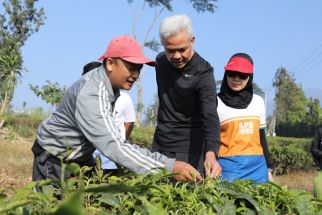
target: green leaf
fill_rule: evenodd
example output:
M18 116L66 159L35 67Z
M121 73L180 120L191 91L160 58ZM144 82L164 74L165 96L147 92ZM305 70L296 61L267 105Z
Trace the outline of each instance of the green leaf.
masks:
M55 193L55 189L53 185L46 185L42 186L42 191L44 195L53 195Z
M240 199L244 199L246 200L253 205L257 212L260 212L261 210L259 206L259 203L251 196L247 194L243 193L238 193L234 191L224 188L220 188L220 190L221 192L229 194L235 197L236 198Z
M307 193L303 193L298 196L297 208L300 215L314 215L314 208L311 201L311 196Z
M81 198L81 191L76 192L78 193L73 194L66 199L61 205L59 205L55 212L52 214L57 215L85 215L85 211L82 205Z
M217 212L218 214L227 215L235 215L236 213L236 205L235 207L234 202L226 198L224 198L224 205L220 207L219 207Z
M146 198L146 197L135 195L136 197L137 198L142 201L143 204L147 212L147 214L152 215L158 214L159 215L167 215L168 213L162 208L158 206L154 205L150 203L149 202Z
M268 208L262 208L261 213L259 214L264 215L271 215L276 214L272 209Z
M87 193L113 193L130 192L135 192L135 189L132 187L124 185L119 184L115 185L108 185L104 184L102 185L96 185L88 187L85 188L84 192Z
M66 165L66 169L73 173L75 175L79 175L80 170L80 166L78 164L74 163L69 163L71 164Z
M120 206L120 202L119 198L118 198L114 196L112 195L114 194L108 193L103 193L102 196L97 199L99 202L107 204L114 207L118 207Z
M314 196L317 198L322 200L322 171L318 171L318 175L314 178Z

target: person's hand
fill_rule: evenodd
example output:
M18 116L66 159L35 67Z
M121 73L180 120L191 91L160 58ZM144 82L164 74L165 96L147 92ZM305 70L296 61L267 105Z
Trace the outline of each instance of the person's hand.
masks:
M210 151L206 153L204 165L205 169L206 176L209 176L210 178L219 177L221 175L222 169L216 158L215 153L211 151Z
M203 180L203 179L198 171L193 167L189 164L185 162L181 161L175 161L173 169L173 173L178 173L178 175L175 175L174 178L178 181L185 181L189 180L193 181L197 180L199 181Z

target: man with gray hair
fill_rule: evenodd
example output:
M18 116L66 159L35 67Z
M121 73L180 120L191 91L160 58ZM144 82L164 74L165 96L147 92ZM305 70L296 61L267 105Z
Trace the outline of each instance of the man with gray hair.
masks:
M55 179L52 185L58 188L60 186L58 182L62 177L68 178L73 176L72 172L67 170L62 174L63 169L61 162L70 163L76 163L80 166L94 166L93 153L97 148L104 156L135 173L142 174L151 172L155 172L162 168L174 173L179 173L173 176L179 180L202 180L202 178L195 168L184 162L169 158L159 153L151 153L151 151L130 143L123 139L113 119L113 112L116 99L119 97L120 89L126 90L130 90L135 82L139 77L143 64L155 66L156 62L144 56L141 48L138 42L133 38L127 35L122 35L112 39L109 44L104 54L98 59L103 61L102 65L92 70L84 75L67 90L55 112L40 124L37 130L37 136L32 149L34 157L32 180L36 181L44 179ZM36 190L41 191L39 187Z
M161 23L159 32L161 41L165 51L160 53L157 57L156 76L158 88L159 105L158 116L158 121L154 136L152 147L152 151L159 152L169 157L175 158L179 160L187 162L197 169L200 173L212 177L218 177L221 173L221 169L216 157L218 150L220 130L219 118L216 110L217 106L216 87L213 69L209 63L200 56L197 52L193 50L194 38L191 19L185 15L176 15L165 18Z

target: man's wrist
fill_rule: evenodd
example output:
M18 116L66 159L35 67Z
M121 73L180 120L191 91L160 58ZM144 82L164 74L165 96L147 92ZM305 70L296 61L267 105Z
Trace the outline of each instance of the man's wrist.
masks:
M213 156L217 161L218 159L218 154L216 152L212 151L208 151L206 154L206 158L209 156Z

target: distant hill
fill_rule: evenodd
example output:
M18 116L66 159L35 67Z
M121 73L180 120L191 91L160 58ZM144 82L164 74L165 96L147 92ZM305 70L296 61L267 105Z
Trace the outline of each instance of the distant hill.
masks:
M321 108L322 108L322 89L312 88L308 88L310 89L305 89L304 91L306 98L310 99L308 98L312 97L314 99L319 99ZM267 103L267 111L266 115L268 116L273 114L274 102L274 100L269 100Z

